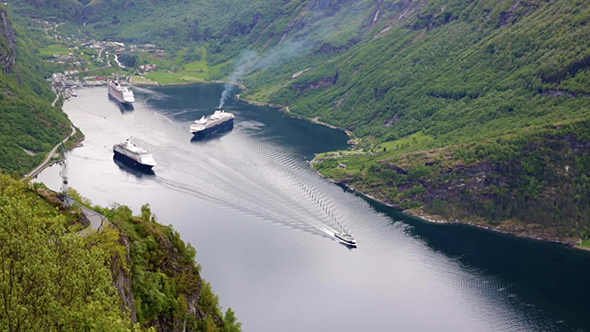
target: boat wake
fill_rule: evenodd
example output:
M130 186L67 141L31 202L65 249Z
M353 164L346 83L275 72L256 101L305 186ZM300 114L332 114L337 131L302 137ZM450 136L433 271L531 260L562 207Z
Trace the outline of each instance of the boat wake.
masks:
M155 181L168 188L194 196L203 201L227 208L265 220L333 239L336 232L347 232L346 217L340 211L345 210L325 192L326 182L311 171L306 162L293 156L290 152L281 147L250 135L245 135L239 131L220 140L214 140L199 144L150 147L150 151L156 155L163 154L169 156L163 160L159 159L159 168L167 172L159 172ZM182 183L172 179L183 179Z
M170 96L164 93L151 89L143 88L139 86L134 85L133 88L134 91L139 92L141 93L146 101L150 99L155 100L165 100L171 98Z

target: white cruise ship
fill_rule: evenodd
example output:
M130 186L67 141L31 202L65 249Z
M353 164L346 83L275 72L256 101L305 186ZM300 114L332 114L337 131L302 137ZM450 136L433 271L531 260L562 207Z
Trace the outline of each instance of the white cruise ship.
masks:
M125 87L121 86L119 82L115 81L110 81L108 84L108 94L113 98L122 104L131 105L135 100L133 91Z
M139 147L128 139L124 142L119 144L114 144L113 149L116 158L133 166L150 169L157 165L152 155L146 150Z
M211 133L227 129L233 128L234 120L234 116L232 113L219 109L212 114L207 116L204 116L197 120L192 123L190 127L190 131L193 135L198 136L204 136Z

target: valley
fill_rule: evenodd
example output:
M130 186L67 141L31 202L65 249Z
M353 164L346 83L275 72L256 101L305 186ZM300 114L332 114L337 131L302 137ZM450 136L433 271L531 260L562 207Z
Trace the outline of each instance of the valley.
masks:
M85 0L11 0L0 8L0 80L4 90L0 97L0 170L16 179L52 156L56 146L61 158L72 160L82 192L106 206L104 195L128 202L136 211L147 202L126 198L122 189L147 188L158 189L143 196L176 227L181 227L189 242L209 248L203 257L224 303L246 313L243 321L259 330L282 330L285 325L315 330L343 329L336 317L354 310L343 304L319 307L352 282L355 300L363 303L361 291L384 307L395 306L401 330L431 329L438 326L434 321L414 319L419 310L402 311L423 288L441 284L452 286L427 293L434 306L443 298L452 296L463 319L453 322L437 315L442 330L469 330L470 323L482 330L517 331L568 331L588 329L577 295L587 296L578 276L586 274L586 252L590 247L590 45L590 4L584 1L506 0L295 0L193 1ZM102 135L113 128L144 135L143 143L166 158L153 178L113 167L108 148L120 132ZM186 138L189 121L220 106L236 112L236 129L217 138L196 143ZM332 272L344 270L311 267L319 261L302 259L299 252L306 256L326 254L342 263L351 259L355 267L393 278L379 282L383 295ZM99 93L108 80L117 80L140 96L133 109L120 108ZM351 229L359 240L359 250L336 252L329 245L335 232ZM132 234L139 229L138 245L152 245L142 237L165 232L156 225L136 226L130 212L123 211L130 224L120 223ZM265 238L260 245L232 237L239 247L220 241L235 228L255 239L259 233L275 236L289 245ZM163 304L159 311L140 321L145 326L159 322L175 308L185 308L182 298ZM203 315L191 328L228 330L219 308L206 323ZM203 235L190 226L188 212L197 213L201 207L219 226L200 219L197 224L215 235ZM388 319L361 321L346 317L347 326L381 328L392 323ZM296 294L323 294L316 310L333 318L321 322L310 299L297 301ZM274 250L290 257L284 261L272 253L265 257L280 268L272 269L253 257ZM277 277L266 293L259 270ZM237 293L253 284L252 305ZM267 327L257 316L266 310L276 313ZM49 184L57 173L54 166L40 175ZM293 290L280 301L281 279ZM216 267L217 253L223 253L226 268ZM286 266L289 261L299 262L300 275ZM283 226L276 230L256 223L261 220ZM295 317L290 310L305 312L310 322ZM75 136L61 145L73 126L79 126ZM86 171L103 180L99 183L87 182ZM66 152L84 138L88 146ZM476 292L492 303L477 302ZM445 309L430 307L429 312L442 314ZM471 304L486 318L466 309ZM560 277L571 285L556 286ZM113 219L121 211L107 209ZM398 273L400 266L415 274ZM270 305L260 295L274 299ZM157 193L166 192L174 202ZM561 263L547 263L558 256ZM311 278L319 270L324 277Z

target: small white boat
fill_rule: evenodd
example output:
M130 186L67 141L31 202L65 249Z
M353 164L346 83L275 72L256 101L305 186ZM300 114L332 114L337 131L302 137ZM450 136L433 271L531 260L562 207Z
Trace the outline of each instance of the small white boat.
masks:
M349 234L345 233L341 233L336 232L334 235L340 242L348 246L353 247L357 247L357 243L355 239Z

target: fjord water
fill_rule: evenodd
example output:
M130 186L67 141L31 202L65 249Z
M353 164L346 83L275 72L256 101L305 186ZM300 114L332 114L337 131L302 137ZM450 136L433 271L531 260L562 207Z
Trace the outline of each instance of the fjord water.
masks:
M223 85L195 85L146 89L135 88L137 101L132 111L108 99L106 88L79 89L79 97L66 102L63 109L86 136L83 146L67 154L70 184L96 204L105 206L117 203L128 205L138 212L141 205L149 202L160 223L173 225L197 250L197 260L203 267L203 275L212 285L224 308L232 307L246 331L578 331L590 327L586 302L590 297L586 279L590 274L590 255L557 245L515 238L465 226L430 224L404 216L382 205L367 201L317 176L306 163L315 153L345 148L347 138L342 132L287 117L275 110L229 101L225 108L237 116L234 130L203 140L194 140L188 130L191 121L213 111L223 90ZM151 151L158 163L153 174L143 173L114 161L111 146L131 136L135 142ZM335 241L330 234L342 230L353 232L360 248L351 250ZM59 169L51 166L37 178L54 189L59 189Z

